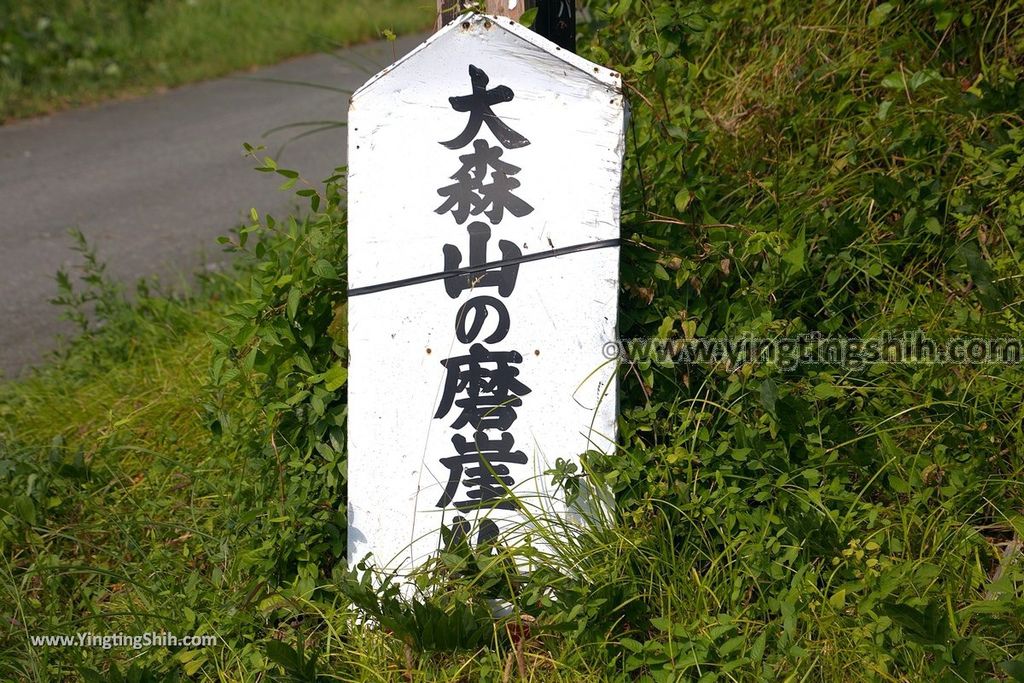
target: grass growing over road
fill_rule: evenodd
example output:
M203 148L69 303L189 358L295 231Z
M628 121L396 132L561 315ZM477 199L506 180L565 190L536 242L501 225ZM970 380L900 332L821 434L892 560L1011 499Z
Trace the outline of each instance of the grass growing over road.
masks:
M427 29L433 16L430 4L419 0L137 0L41 0L30 2L0 0L0 121L43 113L123 94L140 94L158 87L179 85L259 65L271 64L296 55L327 50L381 37L384 30L400 33Z
M185 301L144 295L129 304L92 276L93 295L64 291L67 302L99 302L104 323L44 375L0 390L0 678L54 680L136 666L139 680L263 680L804 681L1024 681L1024 369L1019 365L680 366L646 361L622 367L618 450L610 456L587 454L585 471L553 473L568 490L584 476L615 496L614 518L572 534L551 526L555 551L536 572L510 572L522 549L455 549L423 574L414 610L345 571L346 260L343 176L309 188L293 172L266 164L311 203L307 219L259 217L225 241L238 258L238 271ZM633 107L623 194L622 336L665 338L822 335L871 337L884 331L922 330L939 342L953 336L1024 337L1021 235L1024 228L1024 33L1020 5L1009 2L791 3L594 0L580 52L623 73ZM26 633L215 632L221 643L197 650L67 650L29 646ZM512 605L512 615L495 621L487 605L496 597ZM352 603L373 614L380 629L354 619Z

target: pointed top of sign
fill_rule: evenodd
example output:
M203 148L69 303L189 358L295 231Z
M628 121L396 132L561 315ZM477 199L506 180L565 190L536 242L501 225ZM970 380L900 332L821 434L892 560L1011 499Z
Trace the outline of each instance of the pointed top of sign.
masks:
M596 82L604 86L613 94L621 94L621 75L615 71L589 61L562 48L512 19L497 16L473 13L467 13L455 19L399 60L377 73L353 94L350 100L354 103L364 92L373 89L374 85L401 68L405 64L414 61L421 52L432 49L452 40L460 40L467 37L481 39L497 36L514 37L538 49L552 58L585 74ZM529 63L530 55L523 53L524 63Z

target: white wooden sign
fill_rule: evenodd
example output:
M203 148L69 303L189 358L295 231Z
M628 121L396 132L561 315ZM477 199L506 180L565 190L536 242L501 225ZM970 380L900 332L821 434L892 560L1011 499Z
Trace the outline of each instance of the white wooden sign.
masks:
M560 458L575 462L583 451L612 449L615 436L615 375L602 347L615 337L617 319L619 204L624 108L619 75L565 51L505 17L464 14L353 94L349 117L349 562L355 564L371 552L374 565L399 573L419 565L442 547L442 524L476 544L521 535L526 512L566 512L546 472Z

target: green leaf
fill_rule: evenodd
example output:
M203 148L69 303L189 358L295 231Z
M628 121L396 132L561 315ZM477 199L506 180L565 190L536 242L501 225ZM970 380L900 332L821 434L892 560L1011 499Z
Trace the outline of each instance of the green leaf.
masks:
M671 628L672 624L671 620L665 617L657 617L650 620L652 625L657 629L662 632L668 632Z
M941 76L935 69L925 69L914 73L911 77L908 85L911 91L915 92L921 87L931 82L943 80Z
M206 660L205 658L197 658L184 664L183 668L186 675L192 676L205 664Z
M747 641L747 636L743 635L739 635L729 639L721 646L718 649L719 654L723 656L730 654L736 650Z
M79 672L82 678L85 683L108 683L111 679L106 677L94 670L86 668L80 668Z
M340 364L336 364L327 371L324 376L325 388L329 391L335 391L346 383L347 379L347 369Z
M875 7L870 13L868 17L868 26L873 28L881 25L894 8L892 4L888 2L884 2Z
M296 316L298 307L302 294L301 290L297 287L293 287L289 291L287 299L286 310L287 315L290 319L294 320Z
M635 653L639 653L643 651L643 644L636 640L631 638L624 638L620 640L620 644L627 649Z
M291 395L286 401L286 405L293 406L306 399L311 393L307 390L301 390Z
M762 632L754 642L750 652L750 658L755 663L760 662L763 657L766 645L767 636L767 632Z
M761 402L764 407L772 416L776 416L777 386L772 379L765 379L760 386L760 396Z
M1018 683L1024 683L1024 661L1014 660L1010 660L1000 664L1000 666L1010 677L1014 681Z
M326 279L337 279L337 274L336 270L332 264L324 259L319 259L314 265L312 269L315 274Z
M665 317L658 329L657 336L658 339L667 339L669 336L675 324L676 318L673 316Z
M794 274L799 272L803 269L805 262L805 251L806 247L805 230L802 226L797 236L789 250L782 255L782 260L789 265L788 274Z
M884 77L880 84L887 89L899 90L904 89L904 80L902 75L899 71L895 71Z
M314 394L310 399L309 403L316 415L321 417L324 415L326 408L324 401L320 396Z
M690 192L686 187L678 191L675 196L674 201L677 211L682 212L685 210L691 201L692 197Z
M842 389L832 384L824 383L815 386L813 392L815 398L824 399L841 397L845 394Z
M947 639L949 627L948 623L942 616L942 605L937 601L931 601L923 611L902 603L887 602L879 606L879 613L889 617L895 623L899 625L910 638L922 644L929 645L944 645Z
M884 100L879 106L877 113L877 118L880 120L884 120L888 117L890 109L894 101L890 100Z
M275 640L271 640L267 642L265 650L268 658L283 668L287 671L293 670L299 666L300 662L298 655L294 648L280 641Z
M953 22L957 17L957 12L953 10L943 9L935 12L935 27L937 31L942 32L946 30Z
M535 22L538 11L538 7L534 7L524 11L523 15L520 17L519 22L520 24L528 27L533 25L534 21Z

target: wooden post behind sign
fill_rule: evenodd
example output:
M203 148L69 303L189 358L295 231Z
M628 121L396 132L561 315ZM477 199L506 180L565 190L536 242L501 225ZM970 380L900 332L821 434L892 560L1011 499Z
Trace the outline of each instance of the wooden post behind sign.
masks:
M576 53L576 13L575 0L487 0L486 5L488 14L510 18L519 21L526 10L536 7L538 12L531 26L532 30L570 52ZM437 0L438 14L435 30L439 30L469 8L465 6L475 4L464 0Z
M536 0L486 0L486 10L488 14L511 18L517 21L521 18L526 9L536 6ZM435 29L439 29L465 12L470 10L475 3L462 0L437 0L438 14L438 19Z

